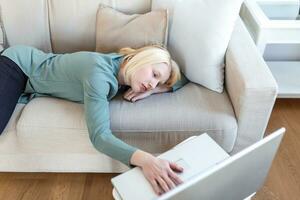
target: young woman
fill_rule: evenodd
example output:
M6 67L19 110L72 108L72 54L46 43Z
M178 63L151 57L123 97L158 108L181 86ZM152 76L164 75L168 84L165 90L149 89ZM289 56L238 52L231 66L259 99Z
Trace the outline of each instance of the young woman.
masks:
M0 61L0 133L2 133L10 118L17 103L22 101L26 103L32 98L38 96L52 96L57 98L61 98L84 104L84 108L86 121L90 138L95 148L101 152L115 159L120 161L130 167L139 166L157 194L161 194L173 188L182 182L175 172L182 172L183 168L174 163L161 159L155 157L149 153L136 148L125 143L113 135L110 129L109 102L117 93L121 86L131 87L125 93L123 97L128 100L134 102L155 93L173 91L181 87L187 83L187 79L181 74L179 69L175 62L171 60L169 52L165 49L157 45L147 46L139 49L123 48L117 53L102 54L102 53L82 51L73 53L58 54L46 53L30 46L18 45L6 49L1 52ZM26 101L29 94L31 96Z

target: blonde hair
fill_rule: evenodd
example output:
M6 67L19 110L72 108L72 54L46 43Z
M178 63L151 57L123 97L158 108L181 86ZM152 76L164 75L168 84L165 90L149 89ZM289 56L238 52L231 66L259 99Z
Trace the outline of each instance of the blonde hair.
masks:
M127 62L124 67L125 67L125 82L129 82L132 74L141 67L147 64L155 64L164 62L168 64L167 65L171 67L171 73L169 78L166 82L165 84L170 87L172 87L177 81L181 79L180 69L179 68L177 64L172 60L170 55L168 51L166 49L159 45L149 45L141 48L135 49L129 47L121 48L118 53L125 55L122 62Z

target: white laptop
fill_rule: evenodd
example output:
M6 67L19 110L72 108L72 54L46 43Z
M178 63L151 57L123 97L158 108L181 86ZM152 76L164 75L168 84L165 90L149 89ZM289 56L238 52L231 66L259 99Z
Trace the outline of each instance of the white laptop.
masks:
M206 134L189 138L175 147L157 157L176 162L184 168L184 173L177 173L184 182L172 190L159 196L155 193L150 184L144 176L140 168L136 167L126 172L111 179L114 188L113 195L116 200L159 200L172 199L176 200L183 199L187 199L191 200L195 199L208 200L241 200L249 196L257 191L262 186L267 175L284 133L286 129L282 128L233 156L229 156L217 143Z

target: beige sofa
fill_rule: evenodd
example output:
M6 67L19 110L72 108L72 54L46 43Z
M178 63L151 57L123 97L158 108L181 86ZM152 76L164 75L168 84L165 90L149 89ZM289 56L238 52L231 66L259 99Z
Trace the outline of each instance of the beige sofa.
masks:
M191 82L175 92L171 93L156 94L133 104L122 99L122 95L118 94L110 103L111 129L115 135L130 144L157 155L192 135L198 135L206 132L229 153L233 154L237 152L262 138L272 110L277 93L277 85L269 70L252 41L242 21L238 19L226 53L225 84L226 90L220 94L207 89ZM121 172L129 169L125 165L97 151L93 146L89 139L83 111L83 105L77 103L50 97L33 98L28 104L18 104L10 121L0 138L0 171L69 172ZM102 2L122 11L130 13L145 13L151 9L151 0L130 0L130 2L121 0L109 1L101 0L87 1L63 0L0 0L4 41L0 41L4 45L26 44L34 46L48 52L62 53L83 50L95 51L95 20L98 4Z

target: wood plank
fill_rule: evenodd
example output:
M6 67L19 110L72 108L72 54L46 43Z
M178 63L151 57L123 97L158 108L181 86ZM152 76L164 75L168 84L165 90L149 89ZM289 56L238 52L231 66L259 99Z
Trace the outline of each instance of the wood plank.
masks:
M254 199L257 200L273 199L288 200L295 200L299 199L300 195L300 170L298 170L300 167L300 147L300 99L278 99L276 103L269 122L267 129L267 133L270 133L283 126L284 126L287 130L280 147L277 155L273 162L270 172L265 183L263 187L257 194Z

